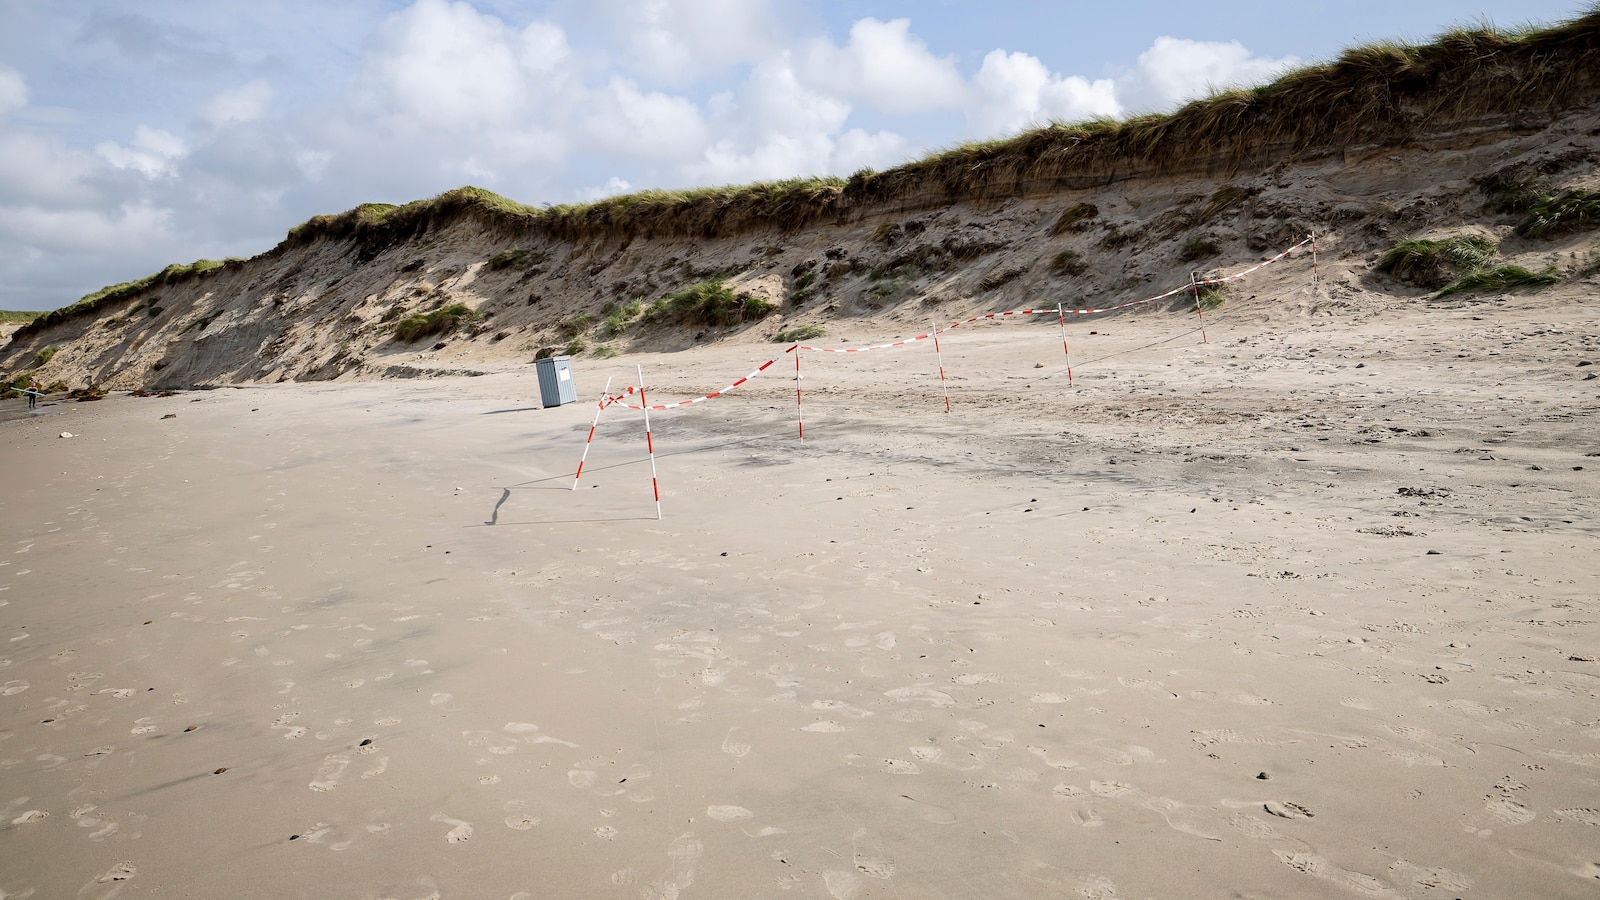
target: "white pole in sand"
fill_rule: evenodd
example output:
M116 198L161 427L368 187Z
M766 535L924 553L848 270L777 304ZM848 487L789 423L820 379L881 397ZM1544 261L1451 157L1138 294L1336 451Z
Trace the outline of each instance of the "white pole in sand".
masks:
M1315 232L1313 229L1309 235L1313 259L1313 288L1314 292L1318 288L1320 279L1319 276L1318 253L1315 236Z
M1070 362L1070 351L1068 347L1067 335L1065 327L1064 310L1062 303L1058 302L1058 318L1060 325L1064 353L1066 357L1067 365L1067 372L1069 380L1069 388L1073 383L1073 379L1072 368Z
M572 490L576 490L589 449L596 431L599 416L605 407L606 401L609 396L609 386L612 377L608 377L600 399L597 403L597 408L576 473Z
M662 518L660 497L655 458L653 450L653 439L650 426L649 407L645 394L645 388L642 375L642 366L636 365L638 373L640 398L646 427L647 443L652 475L652 485L656 507L658 521Z
M801 345L797 343L789 350L795 354L795 381L797 405L797 416L799 440L803 443L804 437L801 380Z
M930 322L938 366L947 414L951 412L951 408L944 368L942 364L942 353L939 342L939 330L934 320L930 320Z

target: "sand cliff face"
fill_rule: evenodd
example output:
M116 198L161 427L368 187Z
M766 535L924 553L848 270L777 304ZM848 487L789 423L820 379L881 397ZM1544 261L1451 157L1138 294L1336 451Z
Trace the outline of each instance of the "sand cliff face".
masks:
M1569 275L1551 291L1584 291L1593 231L1536 241L1512 233L1519 216L1490 210L1485 185L1534 177L1553 190L1600 187L1600 114L1592 104L1569 109L1535 128L1519 117L1465 120L1453 131L1435 129L1427 139L1282 160L1255 172L1121 176L1093 189L1034 184L1002 199L950 201L938 191L908 192L796 227L778 217L715 237L605 232L569 240L540 227L521 229L481 205L466 203L400 234L317 235L203 274L152 285L87 315L17 334L0 352L0 374L35 368L38 382L125 389L472 373L529 364L540 349L633 350L669 351L715 341L761 341L799 325L818 324L832 333L884 334L983 312L1026 306L1097 305L1139 299L1188 280L1189 271L1238 270L1315 232L1328 283L1319 312L1425 300L1431 293L1372 271L1378 254L1404 237L1475 233L1498 240L1500 260ZM778 305L776 312L753 323L724 327L629 322L619 331L604 326L607 314L713 278ZM474 313L459 328L409 342L394 334L397 320L458 303ZM1270 304L1305 274L1284 269L1242 283L1224 302ZM45 365L35 365L39 350L61 348Z

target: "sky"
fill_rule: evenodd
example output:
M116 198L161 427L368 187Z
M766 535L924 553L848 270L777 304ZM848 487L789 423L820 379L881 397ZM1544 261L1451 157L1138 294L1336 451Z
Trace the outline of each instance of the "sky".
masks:
M1345 0L1341 3L992 0L340 0L0 0L0 309L52 310L103 286L142 277L170 263L263 253L304 219L370 202L406 203L471 183L531 205L582 202L645 189L731 184L887 168L963 142L1006 136L1040 123L1168 110L1217 88L1266 82L1286 68L1334 59L1344 48L1383 39L1422 41L1454 25L1490 22L1500 27L1563 22L1588 10L1585 0Z

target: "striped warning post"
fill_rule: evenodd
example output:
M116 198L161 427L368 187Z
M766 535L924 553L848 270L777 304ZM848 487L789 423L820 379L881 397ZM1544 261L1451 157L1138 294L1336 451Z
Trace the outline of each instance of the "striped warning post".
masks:
M645 386L642 375L642 366L636 365L639 381L640 407L643 412L646 431L648 453L651 467L652 485L658 520L662 518L660 495L656 464L653 448L653 439L649 415L650 409L645 394Z
M795 385L797 405L798 439L803 443L804 437L803 408L802 401L801 378L801 354L797 346L793 351L795 359Z
M648 408L656 410L667 410L695 405L721 396L741 386L751 379L759 375L776 363L785 355L798 349L799 345L792 345L779 356L765 362L745 376L740 378L728 386L702 396L666 404L655 405ZM624 403L625 408L632 410L641 410L643 406ZM642 388L640 388L641 405L644 401ZM619 397L615 401L621 402L623 398Z
M572 490L577 489L583 467L597 428L598 419L610 400L609 387L612 379L608 377L600 399L597 403L597 407L576 472Z

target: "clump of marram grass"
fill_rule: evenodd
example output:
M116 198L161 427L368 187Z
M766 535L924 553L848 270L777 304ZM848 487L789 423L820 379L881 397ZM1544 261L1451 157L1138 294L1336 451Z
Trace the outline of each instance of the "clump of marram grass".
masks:
M1251 190L1235 185L1224 185L1213 192L1197 215L1197 224L1204 224L1232 209L1252 195Z
M473 310L463 304L453 303L425 313L416 313L401 319L394 324L394 335L403 342L410 343L427 336L454 331L464 322L474 318Z
M1071 249L1063 249L1055 254L1051 259L1050 266L1051 273L1059 277L1077 277L1086 273L1087 267L1082 258L1077 252Z
M606 359L616 357L619 352L607 344L600 344L595 346L592 354L595 358Z
M647 320L680 325L731 326L760 319L776 310L775 304L754 295L737 293L720 281L708 281L692 285L659 300L643 312Z
M37 390L39 386L34 377L35 373L31 370L22 370L0 381L0 399L10 399L22 396L19 390Z
M1577 189L1568 189L1556 195L1545 195L1534 198L1526 208L1527 216L1515 227L1518 235L1531 238L1547 238L1600 226L1600 192Z
M1196 302L1202 310L1210 310L1221 306L1226 298L1226 286L1221 284L1200 285L1197 296L1193 291L1189 296L1192 301Z
M1506 264L1492 268L1471 272L1438 292L1435 297L1440 298L1459 293L1477 293L1510 290L1520 288L1541 288L1557 283L1562 279L1560 273L1553 268L1541 273L1535 273L1520 265Z
M589 343L581 334L572 338L566 346L564 351L567 356L577 356L589 349Z
M1449 284L1464 273L1471 272L1485 265L1493 259L1497 251L1496 243L1489 238L1473 235L1459 235L1441 239L1411 239L1400 242L1379 259L1375 268L1409 283L1428 288L1439 288Z
M1058 236L1064 233L1081 231L1086 229L1091 221L1099 215L1099 209L1093 204L1085 202L1080 202L1069 207L1061 214L1051 228L1051 236Z
M636 299L607 313L602 329L605 338L612 338L625 332L644 312L643 304Z
M567 316L557 323L557 332L562 338L569 339L576 338L588 329L593 323L593 316L586 311L578 311Z
M43 367L62 349L58 346L47 346L37 351L35 355L35 363L37 367Z
M491 256L488 261L488 268L495 271L521 265L537 265L545 260L546 254L542 251L538 251L518 246L501 250Z
M1203 234L1195 234L1186 239L1180 250L1179 259L1187 262L1212 257L1220 253L1220 247L1215 241Z
M815 339L823 336L826 332L825 328L819 324L812 323L777 332L771 339L774 343L790 343Z

